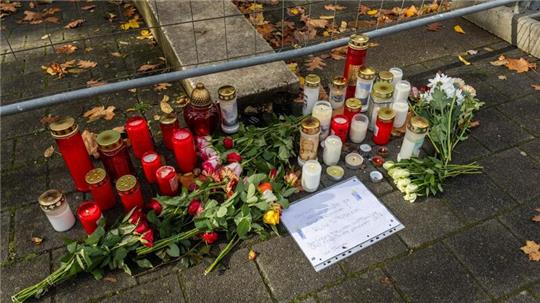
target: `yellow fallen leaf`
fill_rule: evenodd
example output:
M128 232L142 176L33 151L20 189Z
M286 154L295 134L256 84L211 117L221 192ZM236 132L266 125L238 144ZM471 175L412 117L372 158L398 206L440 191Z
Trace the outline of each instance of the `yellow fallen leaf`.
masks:
M159 84L155 84L153 88L155 90L153 91L158 91L165 90L172 86L172 84L168 83L157 83Z
M123 30L127 30L131 28L135 29L140 27L138 20L138 18L132 18L134 19L130 19L129 22L120 25Z
M367 11L367 15L372 16L376 15L378 12L378 10L376 9L372 9Z
M526 240L526 245L520 248L528 257L530 261L540 261L540 245L534 241Z
M418 12L417 8L413 5L408 8L407 9L405 12L405 16L407 17L411 17L415 16Z
M137 36L137 39L142 40L146 39L153 40L154 38L151 32L152 31L146 30L142 30L139 36Z
M465 34L465 32L461 26L459 25L455 25L453 28L455 32L462 34Z
M293 62L292 63L288 63L287 65L290 71L294 73L297 71L298 65L297 63Z
M154 115L153 118L155 121L159 121L161 118L161 116L159 115Z
M55 148L54 147L52 144L51 146L50 146L45 150L43 154L45 158L50 158L54 153Z
M257 255L257 253L252 249L250 249L248 255L248 260L253 261L256 259Z
M161 101L160 102L160 107L161 111L168 114L169 113L173 112L173 110L172 106L168 103L169 99L170 99L168 95L164 95Z
M34 236L30 238L32 239L31 240L34 245L38 246L42 244L43 240L43 238L35 236Z
M469 65L472 64L461 56L458 56L458 58L462 63L466 65Z

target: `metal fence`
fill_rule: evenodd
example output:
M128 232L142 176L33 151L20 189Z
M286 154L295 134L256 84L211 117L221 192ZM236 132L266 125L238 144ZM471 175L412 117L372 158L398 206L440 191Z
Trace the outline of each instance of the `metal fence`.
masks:
M163 68L151 71L156 75L147 75L134 71L122 78L106 79L114 82L101 86L84 88L78 87L73 90L0 106L0 117L78 99L161 83L179 80L255 65L294 58L329 50L346 45L349 35L356 32L363 32L372 38L391 34L404 30L516 2L515 0L493 0L472 6L448 11L447 0L411 1L400 0L310 1L278 1L273 5L267 5L260 9L256 6L249 6L254 1L234 1L240 9L240 13L228 14L225 9L225 0L221 0L222 14L218 17L195 18L194 6L199 5L198 1L184 1L191 11L191 19L161 25L154 27L142 27L120 31L119 30L91 35L86 34L69 40L55 40L56 33L48 30L47 25L42 39L37 44L24 48L16 48L11 41L11 35L2 37L2 50L5 55L11 55L17 60L22 60L24 52L32 52L44 48L55 50L57 46L78 41L96 41L101 38L113 35L132 35L146 29L162 29L168 27L191 24L197 54L195 62L180 66L167 65ZM271 42L275 52L266 50L258 51L255 44L253 51L241 56L230 56L230 50L226 49L226 57L207 61L199 60L197 45L197 33L195 29L196 22L221 18L226 25L226 19L241 16L248 18L260 32L265 23L258 24L261 14L265 18L275 18L277 25L272 32ZM309 20L317 20L322 18L313 18L316 10L325 5L346 5L357 8L353 10L330 10L330 14L324 18L330 25L326 27L328 35L312 37L309 33ZM294 22L295 10L303 10L303 23L308 34L287 41L287 22ZM76 1L65 5L73 5L73 11L82 18L82 5ZM118 4L120 23L130 23L129 19ZM421 14L403 15L403 11L412 5ZM393 9L399 12L394 19L382 13ZM339 31L342 20L346 20L346 29ZM153 0L153 4L158 8L161 1ZM185 69L188 65L196 65L192 68L178 71L171 70ZM435 9L425 10L428 5ZM159 23L160 13L158 9L157 17ZM275 1L268 0L262 2L271 3ZM225 25L225 35L229 34Z

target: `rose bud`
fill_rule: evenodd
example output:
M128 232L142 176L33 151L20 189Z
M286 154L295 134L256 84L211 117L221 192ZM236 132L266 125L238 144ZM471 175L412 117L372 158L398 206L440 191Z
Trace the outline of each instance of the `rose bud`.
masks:
M232 149L234 146L234 142L232 138L230 137L225 137L223 140L224 147L227 149Z
M198 187L196 183L191 183L188 187L188 191L191 192L192 192L198 189Z
M227 162L230 163L237 162L241 162L242 158L240 154L236 152L232 152L227 155Z
M271 179L275 179L275 178L277 174L277 170L276 168L272 168L270 172L269 173L269 178Z
M142 234L146 232L146 231L150 229L147 221L143 218L141 218L141 219L136 227L134 231L135 234Z
M219 237L218 233L214 232L207 232L202 235L203 240L206 244L210 245L217 241Z
M141 242L144 246L148 247L152 247L154 244L154 238L153 231L150 229L143 234L141 238Z
M139 209L134 210L129 219L129 222L132 224L137 224L139 221L144 215L141 209L137 208Z
M195 199L190 202L190 203L187 210L189 215L194 216L195 216L201 213L203 210L201 201Z
M156 215L160 215L162 211L162 205L155 199L151 199L148 205L149 209L153 210Z

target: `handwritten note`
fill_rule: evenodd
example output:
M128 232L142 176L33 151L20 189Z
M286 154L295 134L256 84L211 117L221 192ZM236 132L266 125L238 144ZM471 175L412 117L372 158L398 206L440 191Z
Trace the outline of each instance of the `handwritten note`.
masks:
M313 266L318 271L354 253L375 243L404 228L397 218L355 177L353 177L334 186L294 203L283 212L282 219L284 224Z

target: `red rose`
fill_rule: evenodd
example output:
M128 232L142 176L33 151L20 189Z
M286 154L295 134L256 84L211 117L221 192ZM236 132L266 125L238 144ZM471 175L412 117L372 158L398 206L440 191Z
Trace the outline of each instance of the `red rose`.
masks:
M227 162L230 163L237 162L241 162L242 158L240 154L236 152L232 152L227 155Z
M189 215L194 216L198 215L199 213L203 211L202 205L201 201L195 199L190 202L190 203L187 210Z
M156 215L160 215L162 211L162 205L155 199L151 199L148 205L148 207L152 210L153 210Z
M146 232L146 231L150 229L150 228L146 219L142 218L141 218L134 231L135 234L142 234Z
M137 208L138 209L134 210L129 219L129 222L132 224L137 224L141 218L142 216L143 218L144 214L141 209Z
M153 232L151 229L147 231L142 235L141 241L143 244L144 245L148 247L152 247L154 244L154 237Z
M272 168L269 174L269 178L272 179L274 179L275 178L277 174L277 170L276 168Z
M198 189L198 187L196 183L191 183L188 187L188 191L191 192L192 192Z
M216 241L217 241L219 237L218 233L214 232L207 232L202 235L203 241L207 244L211 245L212 244Z
M223 140L224 147L227 149L232 149L234 146L234 142L232 138L230 137L225 137Z

